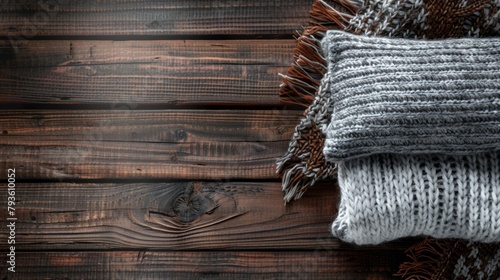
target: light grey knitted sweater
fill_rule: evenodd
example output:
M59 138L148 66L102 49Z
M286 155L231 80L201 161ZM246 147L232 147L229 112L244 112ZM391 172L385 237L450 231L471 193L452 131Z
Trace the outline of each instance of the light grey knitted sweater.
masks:
M324 81L331 96L330 104L334 104L332 119L326 131L324 154L329 161L340 161L379 153L418 154L436 153L454 155L467 155L500 150L500 38L492 39L454 39L429 41L358 36L339 31L329 31L323 40L322 45L327 58L328 70Z
M458 238L484 242L500 242L500 154L493 153L472 156L414 155L410 156L383 154L348 160L338 164L338 179L342 194L338 215L332 225L332 234L345 241L360 244L376 244L397 239L403 237L425 235L441 238Z

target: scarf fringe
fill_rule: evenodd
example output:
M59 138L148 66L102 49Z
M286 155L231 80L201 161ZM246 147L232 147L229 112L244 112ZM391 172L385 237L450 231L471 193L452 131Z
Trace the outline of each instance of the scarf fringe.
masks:
M277 173L281 174L283 178L282 183L285 203L289 202L293 199L295 200L300 198L308 188L314 185L316 181L332 177L335 173L336 169L336 165L325 162L322 149L323 145L324 137L314 123L307 119L303 119L296 129L293 139L290 144L289 149L285 155L277 160Z
M320 81L326 70L326 61L322 54L320 43L328 30L335 29L344 29L356 12L361 4L359 0L334 0L331 5L322 0L318 0L313 5L309 14L312 20L298 39L294 54L294 61L285 74L278 74L282 77L282 82L279 93L281 102L307 107L312 103L320 85ZM333 6L337 7L336 10Z
M325 138L325 130L329 122L332 112L331 108L324 105L329 103L328 82L323 79L319 87L318 94L312 104L306 111L306 115L296 127L287 152L283 157L277 159L277 172L283 176L282 184L285 203L293 199L299 199L308 188L314 185L316 181L333 177L336 171L336 164L328 162L326 162L323 152L323 146Z
M406 251L407 255L411 260L410 262L405 262L400 265L399 270L395 275L396 276L401 277L406 280L428 280L439 279L440 271L442 267L446 266L445 262L453 251L456 246L458 241L454 240L441 240L429 237L411 247Z
M277 159L277 173L282 176L282 184L285 203L289 202L293 199L299 199L309 187L313 186L318 180L332 178L336 171L336 165L325 161L323 153L323 147L325 136L323 132L324 128L329 122L331 111L322 109L325 97L318 94L322 89L326 89L326 85L322 85L322 79L326 71L326 61L321 49L320 42L328 30L335 29L344 29L361 5L361 0L334 0L331 5L322 0L318 0L313 5L310 16L313 20L298 39L294 57L294 63L288 70L286 75L282 75L283 81L280 91L280 97L282 102L300 105L308 108L305 112L305 116L296 128L287 152L283 157ZM337 7L343 11L336 10L333 6Z

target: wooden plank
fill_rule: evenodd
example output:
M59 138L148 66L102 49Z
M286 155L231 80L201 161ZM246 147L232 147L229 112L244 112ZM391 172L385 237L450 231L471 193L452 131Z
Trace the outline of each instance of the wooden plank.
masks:
M0 104L20 103L49 104L113 104L124 103L137 105L146 104L170 105L175 104L192 105L215 104L235 105L279 105L278 91L280 83L278 73L285 72L291 61L295 42L291 40L260 40L192 41L186 40L164 41L39 41L24 41L16 54L11 48L8 41L0 41L0 87L2 91L0 98Z
M288 141L296 124L304 112L297 110L274 109L270 110L127 110L118 108L108 110L8 110L0 111L0 139L23 140L72 140L140 142L167 143L193 143L207 141L245 142Z
M314 279L318 280L353 279L401 279L391 276L397 271L399 263L403 256L400 251L369 251L349 252L328 251L306 252L295 251L287 252L164 252L138 251L112 252L22 252L17 255L17 265L15 273L2 272L0 276L4 279L114 279L120 280L127 279L228 279L256 280L267 279L292 279L297 280ZM2 254L0 258L5 267L6 255Z
M2 23L0 30L0 36L24 36L30 38L37 36L88 36L131 35L281 35L290 36L296 30L307 24L308 16L313 0L277 0L273 1L263 0L228 0L210 1L200 0L145 1L126 0L122 1L110 0L99 1L91 0L78 1L60 0L44 0L40 1L8 1L0 6L0 16Z
M344 244L330 236L330 225L337 212L338 194L333 185L324 184L312 189L299 201L284 206L280 183L269 182L255 183L222 181L216 182L185 182L164 183L16 183L16 224L16 247L20 250L71 250L138 249L145 248L159 250L281 250L316 249L320 247L330 250L355 250L361 248ZM376 249L397 249L406 248L407 243L395 242ZM8 217L4 206L0 211L1 217ZM22 170L15 170L19 180L23 175ZM2 192L0 198L6 202L7 192ZM7 222L4 218L0 224L4 230Z
M294 127L300 117L300 111L272 110L247 111L243 110L226 111L222 110L182 110L160 111L120 110L98 111L4 111L0 113L0 146L1 168L19 168L23 179L49 179L53 180L72 179L150 179L154 178L169 179L276 179L275 168L275 160L285 152Z

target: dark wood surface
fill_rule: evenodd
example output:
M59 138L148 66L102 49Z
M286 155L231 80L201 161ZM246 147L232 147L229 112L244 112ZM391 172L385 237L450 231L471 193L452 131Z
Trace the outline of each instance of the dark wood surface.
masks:
M322 251L318 252L258 251L193 251L184 252L140 250L141 251L123 251L117 252L109 251L97 252L93 251L77 252L28 252L19 257L20 262L29 264L29 269L37 274L37 278L31 279L203 279L244 280L253 279L257 280L268 279L313 279L322 280L341 279L345 280L360 279L386 279L392 272L394 261L400 257L400 253L396 251L369 251L362 254L350 251Z
M378 246L361 247L342 243L330 236L329 227L336 214L340 194L334 182L324 182L313 188L300 200L284 205L279 179L275 173L275 159L283 154L303 110L283 105L278 100L279 73L285 71L293 59L294 31L308 24L307 14L314 0L271 1L263 0L181 1L43 0L37 1L6 1L0 5L0 128L0 179L5 189L8 168L16 168L16 273L7 272L7 190L0 192L0 279L391 279L404 259L404 250L415 240L402 240Z
M13 55L9 40L0 41L0 49L3 53L0 59L5 65L0 71L0 87L2 91L0 102L9 103L62 104L98 104L131 103L135 106L152 104L161 105L237 105L241 106L264 105L280 105L276 91L279 84L278 73L286 71L290 63L295 41L290 39L248 40L151 40L146 41L134 40L130 41L60 40L35 40L19 41L19 52Z
M38 1L20 0L18 1L3 1L0 16L2 22L1 35L20 36L93 36L125 35L129 36L146 35L175 35L180 36L227 35L240 36L249 35L253 37L270 36L284 36L289 37L308 20L308 12L314 0L276 0L272 1L264 0L192 0L148 1L126 0L82 0L78 1L66 0L46 0Z
M0 153L5 156L1 164L3 169L16 165L22 165L23 179L205 179L216 180L221 178L232 179L276 179L274 163L287 147L294 124L300 117L299 112L283 110L171 110L76 110L72 111L60 110L40 110L6 111L0 114L0 124L4 133L0 139Z

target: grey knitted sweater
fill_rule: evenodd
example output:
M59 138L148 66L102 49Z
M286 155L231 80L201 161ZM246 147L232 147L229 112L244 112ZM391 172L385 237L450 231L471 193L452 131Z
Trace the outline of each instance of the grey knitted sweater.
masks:
M339 31L329 31L324 39L322 44L328 63L328 71L323 81L331 95L328 104L334 104L332 119L326 130L326 138L324 152L327 160L336 162L368 155L388 153L403 154L430 154L467 155L500 150L500 38L491 39L457 39L429 41L358 36Z
M408 155L381 154L344 161L338 164L338 179L342 194L338 215L332 225L332 234L345 241L360 244L376 244L404 237L426 235L438 238L457 238L485 242L500 242L500 153L489 153L472 156Z

